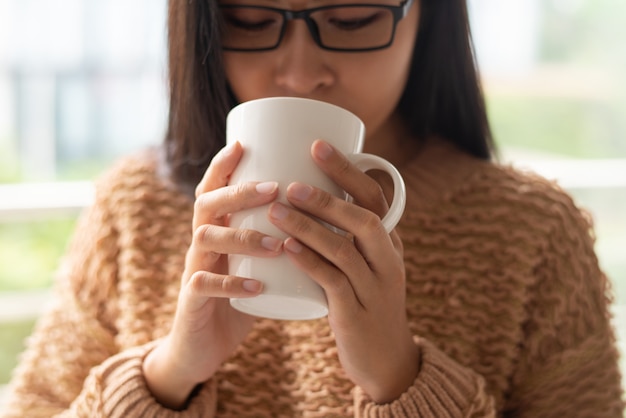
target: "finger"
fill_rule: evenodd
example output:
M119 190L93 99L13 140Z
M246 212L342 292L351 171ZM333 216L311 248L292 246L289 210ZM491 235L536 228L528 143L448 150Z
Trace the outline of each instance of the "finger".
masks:
M284 243L285 252L294 264L322 287L327 297L331 311L335 311L335 306L349 306L353 310L363 306L358 290L352 283L347 276L339 271L327 261L292 237L288 237Z
M213 253L217 255L228 254L236 254L263 257L268 257L280 255L282 248L282 240L262 233L254 230L244 229L236 229L209 224L204 224L195 230L193 238L193 245L195 249L204 252Z
M192 275L190 279L185 285L184 290L187 300L186 309L194 310L200 308L202 304L206 303L207 298L246 298L255 296L261 293L263 287L262 282L252 279L229 275L221 275L204 271L198 271Z
M225 186L228 182L229 178L233 172L241 158L243 152L243 148L239 142L236 142L223 148L215 155L210 164L202 179L196 188L195 195L197 198L200 194Z
M278 203L273 203L270 207L269 213L272 222L279 228L291 236L297 239L329 261L350 278L362 278L370 275L370 270L366 262L361 254L349 239L330 230L305 214Z
M287 189L287 198L291 204L300 210L310 214L326 222L350 233L354 236L354 242L359 253L363 257L370 268L376 272L381 272L388 268L388 260L395 260L397 256L392 238L385 229L379 217L373 212L340 199L322 190L300 183L291 183ZM334 248L333 251L340 252L342 248Z
M200 194L195 201L193 225L195 229L206 223L225 224L224 220L226 215L245 209L256 207L270 202L276 198L278 194L278 182L250 182L227 186L224 186L210 192Z
M311 150L313 158L318 165L322 170L327 175L344 190L361 206L369 210L382 217L387 213L389 206L382 188L378 182L355 166L343 155L325 141L317 140L312 145Z
M183 275L183 282L188 281L191 274L200 270L205 270L222 273L227 272L226 258L222 256L229 254L237 254L261 257L274 257L282 253L282 241L274 237L268 236L253 230L238 230L210 224L205 224L196 229L194 233L192 243L186 257L186 269L188 273Z
M404 253L404 249L403 242L396 230L395 230L390 233L390 236L394 247L399 254L403 254Z

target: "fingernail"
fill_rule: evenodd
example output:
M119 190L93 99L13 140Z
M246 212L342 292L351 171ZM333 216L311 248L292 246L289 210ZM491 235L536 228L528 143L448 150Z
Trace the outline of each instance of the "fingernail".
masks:
M256 293L260 291L262 286L262 283L258 281L247 279L249 280L244 280L242 286L245 291L252 293Z
M285 242L284 246L289 252L298 254L299 253L303 250L303 246L296 240L292 238L288 238Z
M256 185L256 191L260 194L270 194L274 192L278 186L278 182L263 182Z
M333 150L331 146L325 142L323 141L318 141L315 148L315 154L318 158L322 160L326 160L330 157L333 152Z
M286 218L288 214L288 210L287 208L280 204L273 204L270 208L270 216L275 219L280 220L282 220Z
M282 245L282 241L272 237L267 236L262 238L261 243L262 247L273 252L275 252L279 250L281 245Z
M297 200L303 201L309 198L313 190L311 186L306 185L299 183L292 183L288 189L288 196L293 198Z

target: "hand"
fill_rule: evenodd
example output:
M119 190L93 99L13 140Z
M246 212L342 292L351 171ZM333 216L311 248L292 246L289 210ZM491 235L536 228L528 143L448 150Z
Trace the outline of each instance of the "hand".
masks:
M275 203L270 206L271 222L291 236L284 243L285 252L299 268L303 270L325 290L329 305L329 321L335 335L340 360L348 376L377 402L384 403L396 399L410 386L417 375L419 366L419 351L412 338L408 325L405 304L406 292L402 244L396 232L387 233L380 220L388 208L382 189L376 181L349 163L347 159L321 140L312 145L312 157L323 171L354 198L360 205L350 203L308 185L293 183L287 188L287 198L294 208ZM347 232L352 238L335 233L315 221L312 217L318 218Z
M243 150L238 143L224 149L217 154L197 187L193 221L193 240L187 254L177 308L171 331L165 339L149 354L144 362L144 370L148 386L159 401L166 406L176 409L182 407L195 386L211 378L220 365L228 358L251 330L255 318L232 309L227 298L256 296L261 290L261 282L227 275L227 254L233 253L272 258L282 252L282 241L251 230L236 230L228 227L229 214L240 210L270 203L277 197L277 183L249 183L227 187L228 180L240 160Z

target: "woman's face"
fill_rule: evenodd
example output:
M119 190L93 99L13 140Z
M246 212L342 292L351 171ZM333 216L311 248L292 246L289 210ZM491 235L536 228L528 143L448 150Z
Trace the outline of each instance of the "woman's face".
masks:
M406 17L397 24L394 43L386 49L368 52L336 52L324 50L317 46L303 20L290 21L280 45L276 50L260 52L224 52L226 74L232 90L240 102L266 97L281 96L293 96L321 100L346 108L361 118L365 122L368 141L373 137L384 136L384 132L402 94L407 80L418 23L419 4L416 0ZM313 0L304 2L297 0L250 0L244 3L297 10L331 4L341 4L336 0L331 3L322 0ZM377 0L381 4L399 5L395 0Z

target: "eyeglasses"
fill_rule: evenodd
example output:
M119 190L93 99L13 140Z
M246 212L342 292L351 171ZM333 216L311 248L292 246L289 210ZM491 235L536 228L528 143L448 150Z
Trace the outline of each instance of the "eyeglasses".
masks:
M393 42L397 23L406 16L414 0L405 0L398 6L375 4L352 4L324 6L296 11L255 5L234 5L224 4L220 6L222 14L222 45L224 50L233 51L265 51L276 49L280 44L285 33L287 21L300 19L304 20L314 41L320 48L333 51L358 52L378 50L389 47Z

